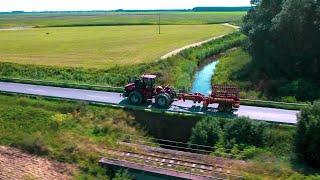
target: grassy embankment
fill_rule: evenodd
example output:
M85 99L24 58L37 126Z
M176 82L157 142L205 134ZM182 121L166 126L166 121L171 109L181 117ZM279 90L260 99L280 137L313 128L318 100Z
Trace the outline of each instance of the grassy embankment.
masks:
M308 166L303 162L299 161L294 151L294 142L297 131L296 126L290 126L269 124L255 121L245 118L236 119L206 118L198 122L192 131L190 142L193 143L200 144L213 147L212 156L224 157L228 158L245 160L244 164L238 167L246 179L319 179L319 171Z
M33 29L17 31L0 31L0 38L4 43L0 43L0 61L5 62L10 62L22 64L43 65L53 66L95 68L106 69L118 66L155 62L163 55L183 46L208 39L214 37L233 32L233 28L222 25L171 25L162 27L162 34L158 35L157 26L121 26L99 27L82 27Z
M31 153L39 155L63 162L75 164L78 168L73 175L77 178L91 177L92 178L104 178L106 171L98 166L97 160L101 157L105 155L108 148L119 148L115 143L123 137L123 133L141 136L143 133L135 124L134 119L136 118L126 111L63 101L57 101L45 100L40 98L32 99L24 97L0 95L0 144L16 147ZM217 149L212 155L246 160L246 166L240 168L243 175L249 179L264 178L270 179L279 178L304 178L317 172L304 166L303 164L294 161L293 142L296 127L292 126L275 125L269 124L265 126L266 131L264 135L263 146L258 148L250 147L241 150L242 145L234 146L229 150L221 146L217 146ZM234 122L227 119L212 117L209 121L218 121L223 127L229 122ZM175 119L186 119L177 115ZM199 121L204 118L196 118ZM173 115L162 115L168 117Z
M263 96L262 92L254 89L255 86L252 81L250 81L248 73L250 69L251 57L246 51L241 48L237 48L228 51L219 59L212 82L214 84L234 84L240 87L241 90L240 95L242 99L242 104L251 105L256 105L270 107L288 109L295 109L299 110L307 104L300 104L295 101L293 102L288 99L279 99L283 102L276 102L268 101L270 98Z
M137 135L142 135L143 133L135 124L129 114L124 111L107 108L91 106L79 103L74 103L62 101L50 101L41 99L32 99L21 97L0 95L0 144L16 147L31 153L47 157L62 162L71 163L76 165L78 169L74 174L75 177L80 178L88 177L95 178L105 178L106 171L98 166L98 159L105 154L108 148L114 148L119 146L115 143L123 137L122 133Z
M320 171L316 169L312 168L308 166L303 162L299 161L294 151L294 139L296 131L296 127L291 126L275 125L269 125L265 127L266 129L263 146L259 148L251 147L246 148L244 151L240 151L238 155L242 156L246 156L246 161L250 163L251 167L248 168L246 173L244 173L246 179L319 179L320 177L319 175ZM233 148L233 152L237 152L237 149Z
M38 13L16 14L0 14L0 28L11 27L31 26L36 27L60 27L83 26L93 26L128 25L158 25L158 12L107 12L108 13L100 12L79 12L77 13ZM228 22L238 24L240 23L242 18L247 12L161 12L161 24L173 24L177 25L186 24L211 24L226 23Z
M202 62L204 60L227 50L228 49L238 46L245 40L245 37L239 33L233 33L223 38L212 41L195 48L185 50L177 55L161 61L140 64L133 66L117 66L113 68L103 69L91 68L91 69L76 67L60 67L31 65L24 65L12 63L0 63L0 76L8 78L16 78L31 79L51 81L67 83L84 83L94 85L122 86L127 83L129 78L135 76L139 76L145 72L154 73L159 75L159 83L164 84L169 84L179 89L186 89L190 88L193 79L194 73Z

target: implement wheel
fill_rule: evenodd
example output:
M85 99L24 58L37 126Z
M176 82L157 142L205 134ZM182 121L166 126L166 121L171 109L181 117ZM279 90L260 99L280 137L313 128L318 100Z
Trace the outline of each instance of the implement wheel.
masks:
M130 93L129 96L129 100L130 104L137 105L138 105L142 104L143 100L143 96L140 92L136 91L134 91Z
M221 112L231 112L232 110L232 105L227 104L223 104L221 102L218 106L218 111Z
M157 107L162 109L166 109L169 108L169 107L171 104L173 102L171 97L169 97L171 96L165 93L160 93L162 94L157 95L155 99L155 102Z

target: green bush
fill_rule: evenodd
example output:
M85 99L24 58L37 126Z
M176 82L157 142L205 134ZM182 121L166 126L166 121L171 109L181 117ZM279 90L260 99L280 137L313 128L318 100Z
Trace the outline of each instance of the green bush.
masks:
M295 130L296 132L296 127L294 126L280 125L269 125L266 131L266 136L264 144L264 149L271 152L279 157L286 157L287 159L292 155L293 155L292 151L293 149Z
M129 180L133 179L131 175L129 174L128 170L124 170L122 169L118 171L117 171L114 178L112 179L115 180Z
M315 98L316 97L320 97L320 91L318 91L319 87L319 83L313 80L302 79L298 79L290 82L279 88L279 90L278 94L281 96L290 96L296 98L292 100L294 100L296 99L300 101L303 100L311 100Z
M93 134L97 136L101 136L102 134L102 136L107 134L110 133L111 129L109 126L103 125L95 125L92 133Z
M224 138L226 147L231 148L236 144L247 146L251 146L262 147L264 143L265 133L266 127L264 123L260 123L254 122L250 120L247 118L239 118L234 120L233 120L226 124L224 130Z
M263 149L254 147L255 146L251 146L246 148L241 152L241 155L242 159L253 159L253 158L265 153L267 152Z
M192 134L190 139L190 143L195 144L210 146L214 146L218 141L221 136L222 132L222 130L219 123L219 120L210 118L205 118L196 124L196 125L192 130Z
M316 101L313 105L309 105L309 106L302 110L298 117L298 126L296 134L295 143L296 150L298 154L301 159L306 161L309 165L320 168L320 112L320 101Z
M282 103L283 102L290 103L297 103L297 98L296 100L295 96L285 96L281 98Z
M44 142L42 136L38 134L33 134L35 135L26 135L21 141L15 142L14 141L13 146L17 147L29 153L39 155L44 155L48 154L48 149Z

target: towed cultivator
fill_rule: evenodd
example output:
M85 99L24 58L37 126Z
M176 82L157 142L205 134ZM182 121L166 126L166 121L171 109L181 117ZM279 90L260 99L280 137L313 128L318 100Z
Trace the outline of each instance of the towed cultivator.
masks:
M174 101L183 100L183 101L190 100L196 103L202 103L205 110L211 104L218 104L218 111L231 112L235 108L239 108L240 104L239 94L239 90L236 86L224 85L214 85L212 94L210 96L206 96L200 93L191 93L193 94L185 93L176 93L173 89L168 86L164 87L160 86L155 87L155 83L156 75L142 75L141 78L136 79L133 83L129 83L129 84L125 86L125 91L123 95L124 97L128 97L129 102L134 105L139 105L149 100L155 99L155 103L157 107L165 109L170 107Z

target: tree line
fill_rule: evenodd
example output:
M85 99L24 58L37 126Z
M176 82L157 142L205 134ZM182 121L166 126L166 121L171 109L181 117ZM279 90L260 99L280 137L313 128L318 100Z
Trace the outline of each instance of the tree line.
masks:
M252 57L251 72L250 79L255 82L260 90L264 91L270 95L279 96L292 96L301 101L311 101L320 98L320 92L319 90L320 84L320 1L319 0L252 0L253 9L252 7L244 18L244 23L242 27L242 32L247 35L249 40L246 48Z

